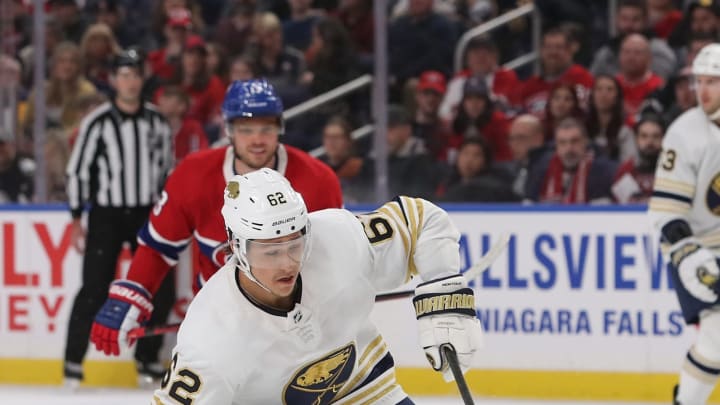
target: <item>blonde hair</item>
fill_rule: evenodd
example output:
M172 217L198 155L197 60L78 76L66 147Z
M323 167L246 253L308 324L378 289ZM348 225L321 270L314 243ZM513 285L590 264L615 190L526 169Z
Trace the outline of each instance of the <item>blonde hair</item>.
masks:
M270 12L265 12L259 14L256 18L254 24L254 31L259 32L265 33L269 32L282 31L282 26L280 21L276 15Z
M52 54L50 62L51 68L51 72L55 67L58 59L65 54L71 54L71 57L78 67L76 75L72 80L76 83L71 83L72 86L75 86L82 75L83 64L80 49L75 43L68 41L63 41L56 46ZM51 74L48 85L47 94L47 101L48 105L61 105L68 98L69 94L64 94L65 90L62 83L61 83Z
M110 27L103 23L97 23L90 26L85 32L81 40L80 48L83 59L87 58L87 51L90 41L95 38L98 37L107 41L113 54L118 54L121 50L121 49Z

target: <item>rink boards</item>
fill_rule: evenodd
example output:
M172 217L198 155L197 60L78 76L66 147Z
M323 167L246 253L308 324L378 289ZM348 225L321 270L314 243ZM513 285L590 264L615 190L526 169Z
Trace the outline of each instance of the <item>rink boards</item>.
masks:
M696 331L683 324L671 283L642 207L573 208L501 206L446 206L462 234L461 247L464 269L475 263L503 231L512 235L508 248L488 270L474 280L478 316L486 331L485 346L467 380L477 394L540 398L577 398L667 401L679 367ZM81 256L70 247L69 213L56 207L12 208L0 209L1 272L0 305L0 383L59 383L67 320L81 273ZM392 349L398 368L398 377L409 394L438 395L456 392L454 387L429 370L417 340L415 323L409 299L379 303L372 315ZM86 366L87 384L131 386L135 383L134 368L127 355L111 361L92 351ZM175 311L180 315L190 297L188 264L182 267L179 278L180 302ZM127 267L129 255L125 255L116 269L120 275ZM373 207L355 207L359 212Z

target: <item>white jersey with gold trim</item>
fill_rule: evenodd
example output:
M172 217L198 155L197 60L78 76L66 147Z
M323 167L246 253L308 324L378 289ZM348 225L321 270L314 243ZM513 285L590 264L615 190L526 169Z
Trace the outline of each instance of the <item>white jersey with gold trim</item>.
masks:
M659 230L672 219L683 219L689 223L694 235L706 247L711 249L716 253L720 253L720 128L709 120L701 108L695 107L683 114L670 125L663 140L663 150L657 165L653 195L649 203L649 211L655 229Z
M222 405L237 404L396 404L408 396L396 382L392 358L379 332L369 319L375 296L380 291L399 287L416 273L426 280L458 272L460 261L458 250L459 233L444 211L426 200L401 197L371 213L357 216L345 210L331 209L310 213L310 252L301 270L301 293L293 310L289 312L272 311L253 302L238 286L236 268L233 259L214 275L193 300L178 334L170 368L153 398L154 404Z

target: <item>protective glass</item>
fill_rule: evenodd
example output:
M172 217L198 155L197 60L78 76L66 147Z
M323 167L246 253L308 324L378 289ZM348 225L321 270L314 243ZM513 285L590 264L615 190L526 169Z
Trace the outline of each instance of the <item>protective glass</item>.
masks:
M255 269L273 269L301 265L305 257L307 248L307 235L303 234L296 238L288 241L282 242L247 241L247 253L246 255L249 267Z

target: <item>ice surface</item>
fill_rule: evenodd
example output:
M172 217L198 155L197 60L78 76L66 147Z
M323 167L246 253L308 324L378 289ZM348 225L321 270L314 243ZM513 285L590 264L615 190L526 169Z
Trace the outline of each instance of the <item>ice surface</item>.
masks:
M148 405L152 396L152 391L133 389L119 389L81 388L74 392L69 391L59 387L9 386L0 385L0 396L2 404L15 405L95 405L99 404L108 405ZM478 397L475 401L477 405L507 405L511 404L526 405L546 405L551 404L574 405L598 405L602 404L623 405L657 405L653 404L610 402L545 401L535 400L504 400ZM418 405L452 405L462 404L460 397L413 397L413 401Z

